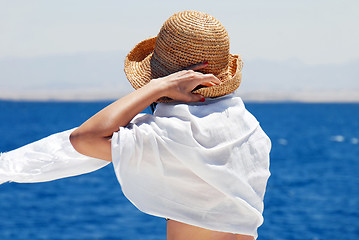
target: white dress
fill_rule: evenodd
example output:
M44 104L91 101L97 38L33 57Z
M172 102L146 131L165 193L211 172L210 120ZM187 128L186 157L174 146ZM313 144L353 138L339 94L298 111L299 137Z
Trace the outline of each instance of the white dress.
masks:
M159 103L154 114L138 114L129 125L112 134L112 159L115 172L125 195L137 208L146 213L157 216L164 217L211 230L251 235L257 238L257 228L263 223L263 199L269 175L269 154L271 146L270 140L260 127L258 122L246 109L240 97L232 94L215 99L208 99L203 103L179 104ZM28 182L48 181L59 178L77 175L96 170L106 165L107 162L87 157L76 152L69 142L68 137L72 130L68 130L2 155L0 161L0 183L5 181Z

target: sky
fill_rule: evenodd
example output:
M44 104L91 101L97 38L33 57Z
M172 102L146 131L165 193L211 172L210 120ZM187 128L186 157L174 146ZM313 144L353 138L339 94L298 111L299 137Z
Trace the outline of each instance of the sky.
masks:
M64 65L56 66L57 61L63 62L65 58L88 56L90 58L100 55L117 53L117 57L111 58L121 61L118 65L122 72L123 58L137 42L150 37L156 36L163 22L174 13L183 10L196 10L209 13L221 21L229 33L232 53L241 55L246 63L262 63L266 65L271 63L296 64L305 66L306 70L316 68L331 68L346 65L351 66L349 79L348 90L359 89L359 76L355 70L359 63L359 30L359 0L314 0L293 1L287 0L261 1L221 0L193 1L183 0L179 1L151 0L126 1L118 0L63 0L59 1L37 0L0 0L0 69L7 69L3 75L0 71L0 90L15 91L15 83L21 84L25 81L23 75L16 75L19 66L41 63L47 60L53 62L52 72L58 73ZM24 74L30 74L41 67L35 65L33 69L25 69ZM286 81L288 88L295 87L294 81ZM40 86L35 77L32 77L34 86ZM71 84L77 81L81 83L83 79L72 79ZM73 76L76 68L68 70ZM61 85L57 81L53 85ZM48 71L45 67L41 71ZM338 81L334 77L331 81Z

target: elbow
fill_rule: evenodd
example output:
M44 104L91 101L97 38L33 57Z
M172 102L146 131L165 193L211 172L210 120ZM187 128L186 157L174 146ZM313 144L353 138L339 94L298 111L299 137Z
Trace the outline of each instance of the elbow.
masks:
M88 155L88 150L89 146L94 138L94 136L92 136L92 134L84 132L79 131L79 129L77 129L71 133L69 137L70 142L74 149L78 152L84 155Z
M74 149L79 153L86 156L90 157L104 160L111 161L111 144L110 139L102 136L90 131L84 131L81 129L77 129L71 133L69 137L69 140Z
M76 129L76 130L71 133L69 137L70 142L74 149L78 152L81 152L78 150L80 150L82 134Z

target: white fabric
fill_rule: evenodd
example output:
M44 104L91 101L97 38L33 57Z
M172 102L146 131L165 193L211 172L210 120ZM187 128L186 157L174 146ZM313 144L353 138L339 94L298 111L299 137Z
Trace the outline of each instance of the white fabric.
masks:
M107 165L110 162L84 156L76 151L72 146L69 140L69 136L74 129L54 134L50 136L24 146L15 150L6 153L2 153L0 157L0 184L8 181L13 182L25 183L44 182L62 178L74 176L94 171Z
M182 104L158 104L154 115L138 114L128 126L113 134L112 143L112 157L116 175L127 198L142 211L152 215L168 218L189 224L213 230L251 235L257 238L257 229L262 223L263 201L267 180L270 174L269 165L270 140L262 130L257 121L245 108L241 99L233 94L221 98L207 99L205 103ZM72 130L61 132L14 150L0 155L0 184L9 181L25 183L49 181L91 172L107 165L109 162L84 156L76 152L68 139Z
M269 168L269 154L271 146L270 140L262 130L257 120L246 110L241 98L233 94L215 99L206 99L205 103L181 104L158 104L154 115L142 114L135 117L127 127L121 127L119 131L113 134L112 143L112 156L115 172L125 195L137 208L146 213L175 220L189 224L213 230L250 235L257 237L257 229L262 223L263 201L267 180L270 175Z

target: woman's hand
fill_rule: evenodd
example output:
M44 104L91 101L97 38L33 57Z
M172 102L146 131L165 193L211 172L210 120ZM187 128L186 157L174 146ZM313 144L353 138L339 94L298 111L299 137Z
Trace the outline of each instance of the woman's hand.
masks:
M198 86L204 86L208 87L220 84L222 82L212 74L204 74L196 71L204 68L209 64L205 63L199 63L201 64L194 65L184 70L174 73L165 77L157 79L153 79L150 83L156 85L163 90L162 92L164 97L168 97L174 100L187 102L194 101L199 101L204 100L203 96L197 94L193 94L192 91L194 89Z

